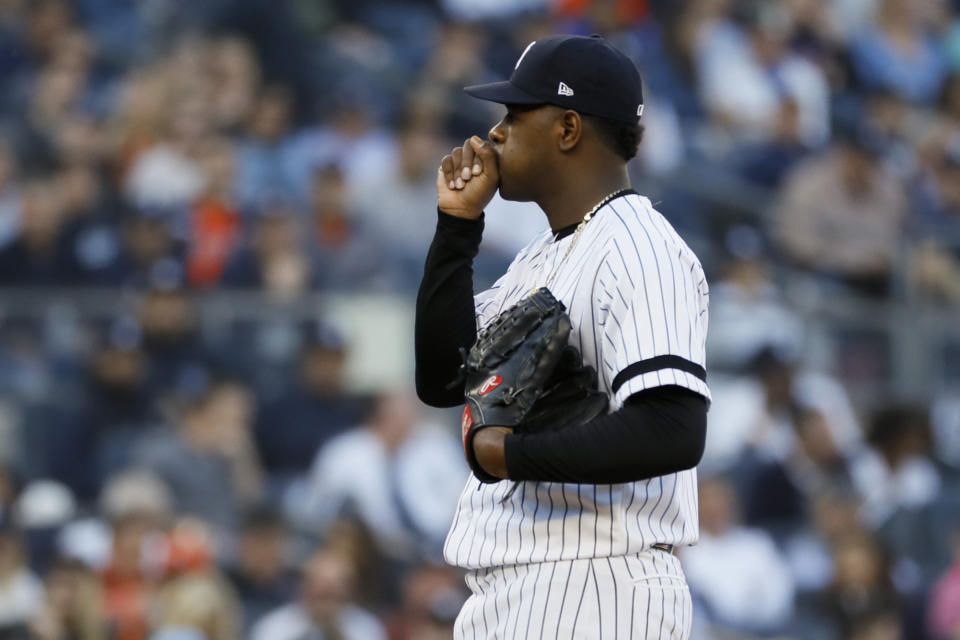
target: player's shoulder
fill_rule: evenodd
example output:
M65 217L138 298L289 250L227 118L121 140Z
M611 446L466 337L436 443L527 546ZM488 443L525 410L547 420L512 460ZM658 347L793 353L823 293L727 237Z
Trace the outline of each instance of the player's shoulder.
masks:
M513 263L519 263L525 261L533 256L552 240L552 233L549 228L541 231L532 237L530 241L516 254Z
M524 247L520 249L511 261L503 278L510 279L523 272L524 266L529 262L537 258L544 249L552 240L552 235L549 228L538 233L530 239Z
M506 270L496 281L492 286L478 293L474 297L478 313L487 305L496 300L498 296L511 288L524 277L527 263L535 259L549 242L551 238L549 230L545 230L535 235L514 257L510 262Z
M598 216L602 223L602 237L601 242L613 252L633 254L643 262L664 257L700 268L700 261L666 217L657 211L650 199L637 193L631 193L608 203L606 215Z
M663 216L657 212L649 198L636 193L630 193L610 201L595 219L601 223L597 226L603 227L609 237L631 237L637 234L645 234L658 237L664 235L667 227L672 228Z

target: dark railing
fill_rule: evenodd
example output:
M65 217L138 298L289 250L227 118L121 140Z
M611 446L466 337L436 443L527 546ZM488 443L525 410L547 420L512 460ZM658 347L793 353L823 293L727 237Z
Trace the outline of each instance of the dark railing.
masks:
M875 299L826 293L807 275L794 272L782 273L784 302L804 321L804 355L814 367L837 371L855 396L865 402L892 395L925 400L960 387L960 308L907 298ZM289 322L326 319L343 330L355 355L352 369L352 384L362 387L385 383L401 384L412 368L413 295L365 294L312 294L289 300L277 300L256 292L219 290L194 296L201 333L211 339L237 322ZM101 289L61 289L0 289L0 328L4 318L14 317L46 327L70 327L132 313L136 305L136 295ZM881 365L861 371L844 374L844 348L862 336L867 346L862 349L883 361ZM62 331L60 340L69 340L70 330ZM856 351L848 357L855 361L859 357Z

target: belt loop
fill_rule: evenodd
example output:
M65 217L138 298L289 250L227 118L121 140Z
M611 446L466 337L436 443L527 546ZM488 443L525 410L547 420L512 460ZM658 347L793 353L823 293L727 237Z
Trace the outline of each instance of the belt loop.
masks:
M651 548L673 555L677 555L677 547L671 544L663 543L655 543L651 545Z

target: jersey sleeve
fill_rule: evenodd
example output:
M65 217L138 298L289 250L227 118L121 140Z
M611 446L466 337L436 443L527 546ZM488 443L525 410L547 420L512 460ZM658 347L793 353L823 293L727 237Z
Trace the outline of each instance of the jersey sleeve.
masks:
M688 248L660 242L633 243L628 240L624 243L618 243L605 259L599 272L594 303L600 322L600 364L604 371L604 379L609 385L613 408L619 408L628 397L643 390L666 385L677 385L701 394L710 402L711 396L706 381L705 345L708 321L708 288L701 266Z

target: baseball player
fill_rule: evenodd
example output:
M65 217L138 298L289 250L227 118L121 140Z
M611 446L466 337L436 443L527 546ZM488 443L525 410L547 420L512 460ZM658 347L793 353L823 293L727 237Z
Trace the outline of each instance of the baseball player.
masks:
M542 38L526 47L508 81L465 88L472 96L506 105L506 114L483 140L475 136L443 158L437 175L438 221L417 300L415 335L418 395L429 405L448 407L464 404L465 451L474 471L462 493L445 546L446 561L469 570L466 579L472 593L457 618L455 638L689 638L692 602L675 549L698 540L696 465L703 452L709 396L705 370L708 288L699 260L646 198L631 190L626 166L640 143L643 105L640 75L632 62L602 38L560 35ZM525 431L521 419L506 425L476 420L477 403L502 382L497 372L476 386L463 376L462 355L469 351L466 370L484 358L477 345L504 326L503 314L509 310L537 308L544 297L558 300L569 320L563 338L595 372L597 389L609 398L609 409L585 422L538 432ZM531 240L492 288L473 295L471 264L481 240L484 208L498 188L504 199L537 202L551 228Z

